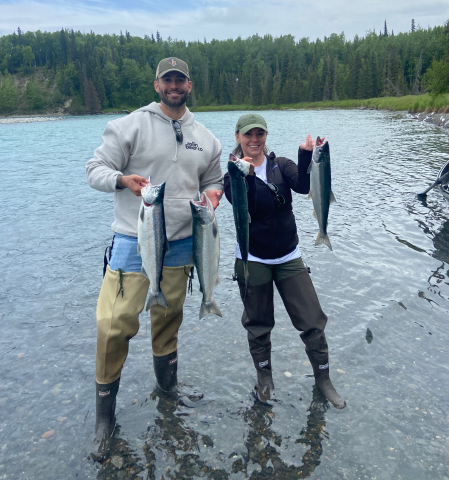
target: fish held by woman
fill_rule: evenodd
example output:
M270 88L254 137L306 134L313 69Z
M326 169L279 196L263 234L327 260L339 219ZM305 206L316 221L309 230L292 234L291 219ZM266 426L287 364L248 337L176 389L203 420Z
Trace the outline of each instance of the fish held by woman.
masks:
M203 295L199 316L200 320L208 314L213 314L222 317L222 314L213 298L213 289L219 282L218 269L219 271L220 245L219 233L217 221L212 204L208 197L204 193L199 195L200 199L199 201L190 200L193 222L193 263L196 268L200 284L200 290Z
M141 273L150 280L150 284L148 298L146 306L146 312L154 305L160 305L167 308L168 304L160 288L160 283L162 279L162 270L165 255L169 250L165 224L164 208L163 204L165 188L165 181L159 185L152 185L150 183L141 189L142 200L138 220L138 243L137 250L142 259L142 268Z
M328 236L327 229L329 210L330 204L336 201L331 188L331 169L329 145L327 141L322 143L320 137L318 137L314 148L311 162L308 171L310 174L310 190L308 198L313 200L313 216L317 219L319 226L319 231L314 245L324 244L333 250Z
M239 159L232 154L230 154L228 165L228 171L230 179L233 211L237 238L244 266L244 275L246 283L249 277L248 266L249 242L249 228L250 218L248 210L247 185L245 178L250 172L251 168L251 164L245 160Z

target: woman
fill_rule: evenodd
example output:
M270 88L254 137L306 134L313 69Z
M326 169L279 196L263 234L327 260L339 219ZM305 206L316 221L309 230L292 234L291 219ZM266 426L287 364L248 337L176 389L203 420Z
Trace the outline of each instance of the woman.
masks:
M307 269L301 258L295 220L292 208L292 190L297 193L308 194L311 181L307 172L315 143L310 136L300 145L297 165L291 160L268 152L266 144L268 129L263 117L256 114L245 114L240 117L235 128L235 137L238 144L233 154L251 163L254 167L254 173L247 176L249 213L251 218L248 262L249 276L248 287L245 286L243 264L238 243L236 247L236 273L244 308L242 323L248 334L249 347L257 373L256 395L262 401L268 401L273 395L274 387L272 378L270 333L274 326L273 281L276 285L294 327L299 331L314 372L316 385L328 400L339 410L347 405L333 387L329 377L328 348L324 331L327 319L321 308ZM224 180L226 198L232 203L230 180L227 173Z

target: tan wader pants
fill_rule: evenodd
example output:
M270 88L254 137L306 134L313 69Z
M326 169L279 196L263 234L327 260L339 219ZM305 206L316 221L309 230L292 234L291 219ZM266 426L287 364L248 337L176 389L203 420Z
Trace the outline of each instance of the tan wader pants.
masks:
M108 265L100 292L97 305L97 341L96 364L96 381L100 384L111 383L120 377L122 368L128 354L129 340L137 334L139 327L139 314L143 311L149 286L149 280L139 273L121 273L111 270ZM177 349L178 331L183 319L183 306L186 294L189 267L163 267L161 289L170 307L166 308L156 305L150 309L151 331L153 355L162 356L171 353Z

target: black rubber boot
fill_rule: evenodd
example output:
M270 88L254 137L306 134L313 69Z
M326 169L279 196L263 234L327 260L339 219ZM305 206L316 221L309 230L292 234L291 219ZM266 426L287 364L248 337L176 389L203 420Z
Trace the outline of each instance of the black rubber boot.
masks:
M316 385L330 403L331 402L335 408L342 409L346 407L346 403L334 388L329 376L329 363L328 348L326 338L324 332L315 329L308 332L301 334L301 338L306 346L306 352L312 365L314 373Z
M115 419L116 397L119 389L120 377L112 383L106 384L98 384L96 381L96 415L95 436L92 449L91 454L94 459L102 459L106 455L115 426Z
M176 392L177 388L177 360L178 362L177 354L177 350L167 355L161 356L153 356L154 370L157 382L158 388L162 391L168 393L172 393Z
M255 391L257 399L264 403L268 403L270 400L275 401L276 400L272 375L271 364L269 368L261 369L257 369L257 384L255 387Z

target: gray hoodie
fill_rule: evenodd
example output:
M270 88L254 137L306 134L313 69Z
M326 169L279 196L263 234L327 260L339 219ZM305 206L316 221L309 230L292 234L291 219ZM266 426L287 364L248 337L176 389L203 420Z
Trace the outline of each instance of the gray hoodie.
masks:
M182 118L178 120L181 125L183 134L183 144L178 144L171 123L171 119L162 112L158 103L154 102L128 115L108 123L102 137L102 144L95 150L94 158L87 162L86 169L88 183L92 188L105 192L114 193L114 211L115 219L111 227L114 232L137 237L137 219L142 197L137 197L128 189L117 189L116 182L118 174L128 175L136 174L151 180L152 185L166 182L164 204L168 240L172 241L188 237L192 234L192 219L189 200L197 198L198 192L212 189L223 190L223 176L220 165L221 145L217 138L202 125L194 120L194 115L187 109Z

